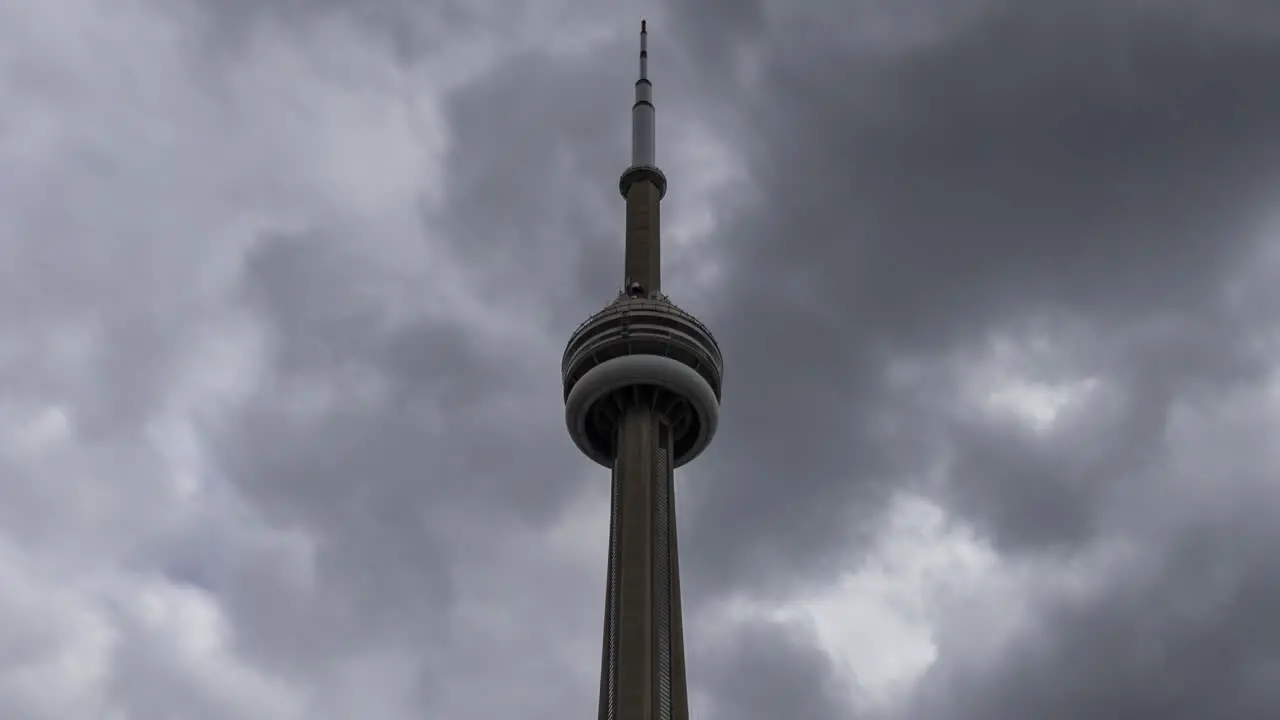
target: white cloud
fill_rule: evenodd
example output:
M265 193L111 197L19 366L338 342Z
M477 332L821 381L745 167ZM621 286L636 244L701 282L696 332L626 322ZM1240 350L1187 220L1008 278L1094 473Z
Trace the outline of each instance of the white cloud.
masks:
M1061 412L1076 403L1083 402L1099 383L1094 377L1065 383L1053 384L1030 381L1014 377L1001 379L987 392L986 403L989 408L1009 414L1027 424L1038 433L1050 432Z
M999 560L988 547L961 526L955 525L938 505L918 496L903 495L893 504L886 523L864 561L821 588L771 602L742 598L733 599L724 610L715 632L732 632L733 626L758 620L802 624L812 629L820 645L844 672L854 704L868 702L881 710L899 701L937 657L933 634L943 608L957 597L966 596L1000 568Z

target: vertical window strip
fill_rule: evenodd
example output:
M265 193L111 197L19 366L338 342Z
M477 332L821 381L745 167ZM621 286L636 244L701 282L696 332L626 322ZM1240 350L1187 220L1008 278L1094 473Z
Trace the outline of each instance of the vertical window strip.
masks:
M621 479L618 470L618 461L615 457L612 475L611 500L611 515L608 557L607 626L607 644L606 719L613 720L616 716L617 692L619 603L619 538L621 519Z
M671 441L671 426L665 423L660 423L660 446L658 450L654 481L655 540L654 551L655 572L654 599L657 633L657 660L658 716L660 720L670 720L672 716L671 638L672 626L671 570L670 515L672 484L672 471L669 460Z

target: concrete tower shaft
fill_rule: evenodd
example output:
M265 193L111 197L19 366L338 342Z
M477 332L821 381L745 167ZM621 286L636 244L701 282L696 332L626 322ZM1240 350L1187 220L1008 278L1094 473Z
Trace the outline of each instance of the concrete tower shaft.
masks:
M718 423L723 362L720 350L709 330L693 316L673 305L661 291L660 240L660 206L668 181L656 164L652 88L648 78L647 29L642 21L640 71L633 108L632 161L618 182L626 204L624 284L615 301L585 321L571 336L562 361L566 425L575 444L587 457L612 470L612 496L599 713L599 720L688 720L676 536L674 470L696 457L712 442Z

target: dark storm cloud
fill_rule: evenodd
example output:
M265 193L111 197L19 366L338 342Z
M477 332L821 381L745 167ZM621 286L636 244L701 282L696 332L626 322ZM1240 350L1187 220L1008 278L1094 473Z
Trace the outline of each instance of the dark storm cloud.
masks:
M1141 14L1127 5L997 5L978 22L900 54L869 52L832 31L801 39L791 25L726 27L714 15L685 9L675 26L692 28L688 43L706 57L743 44L758 77L727 103L745 119L749 135L740 139L754 182L754 202L720 236L732 271L711 324L734 359L733 382L745 387L724 427L734 446L718 454L716 476L720 528L736 517L753 517L750 536L715 533L723 544L704 565L732 566L766 546L794 560L818 556L849 529L832 507L889 471L862 423L886 402L879 373L885 350L931 354L981 339L985 332L1039 311L1055 310L1120 333L1160 314L1212 323L1206 316L1256 228L1262 195L1275 173L1280 102L1266 88L1280 62L1280 47L1244 30L1198 24L1174 12ZM708 65L722 72L704 85L735 88L727 65ZM844 17L824 15L826 28L857 25L856 12Z
M942 3L917 3L901 28L881 22L877 38L859 34L873 10L742 5L718 13L703 5L678 7L673 21L704 74L700 83L729 114L748 165L753 200L719 234L729 278L708 320L731 358L723 437L706 462L709 499L688 534L690 581L744 587L811 578L857 538L857 522L890 487L911 487L931 458L900 454L930 430L956 463L941 497L1009 553L1048 549L1066 554L1117 528L1115 498L1143 498L1130 506L1180 502L1159 493L1170 413L1180 400L1218 395L1262 377L1245 319L1227 300L1225 287L1249 259L1280 175L1280 102L1270 88L1280 68L1280 44L1260 13L1252 24L1238 3L1210 12L1188 4L1086 3L969 3L969 15L920 35L930 13L943 17ZM1159 613L1152 619L1169 638L1148 664L1112 673L1105 661L1142 643L1124 629L1126 619L1198 580L1175 561L1150 588L1117 588L1119 596L1046 621L1053 638L1034 662L1000 665L1011 674L986 677L976 706L939 707L938 717L1119 717L1168 707L1153 675L1196 688L1200 642L1223 642L1233 653L1211 694L1185 706L1216 716L1258 717L1266 695L1237 687L1262 670L1250 660L1275 656L1269 640L1238 635L1231 611L1219 606L1185 642L1176 621ZM1042 316L1060 317L1089 330L1074 370L1101 377L1110 401L1066 417L1061 431L1042 437L974 417L952 420L943 401L911 406L886 381L887 360L944 358L980 348L991 336ZM1226 595L1249 605L1266 598L1241 575ZM1222 523L1212 544L1222 561L1231 553L1233 526ZM873 431L881 417L897 417L906 429L888 438ZM1023 698L1015 707L1000 704L1006 693ZM1162 554L1146 547L1144 557L1157 564Z
M1280 571L1272 551L1275 541L1274 468L1253 469L1253 478L1231 477L1224 482L1233 497L1224 501L1206 503L1172 535L1158 538L1167 546L1143 559L1146 565L1107 588L1104 597L1081 600L1046 600L1035 632L997 660L994 666L967 665L963 643L944 651L945 660L927 678L917 706L903 716L962 720L997 717L1096 718L1260 718L1273 716L1280 705L1276 682L1280 640L1273 609L1278 600ZM1242 479L1257 483L1251 490L1240 484Z
M1238 319L1216 311L1188 315L1183 321L1155 330L1130 326L1087 340L1093 360L1083 367L1084 372L1108 379L1096 390L1095 402L1079 410L1067 408L1056 422L1054 432L1046 437L1028 428L972 413L950 420L955 483L945 490L950 507L987 526L997 546L1010 551L1067 549L1097 533L1114 497L1133 490L1147 471L1155 466L1166 443L1171 411L1185 398L1210 397L1265 380L1266 367L1247 347L1252 338Z
M613 180L625 165L629 129L627 125L633 64L632 54L619 44L583 57L558 58L544 53L529 53L512 58L472 85L462 88L450 98L448 113L454 136L449 154L448 223L465 257L486 267L492 293L513 297L534 293L553 301L547 309L547 330L567 336L577 324L608 302L618 290L621 205Z

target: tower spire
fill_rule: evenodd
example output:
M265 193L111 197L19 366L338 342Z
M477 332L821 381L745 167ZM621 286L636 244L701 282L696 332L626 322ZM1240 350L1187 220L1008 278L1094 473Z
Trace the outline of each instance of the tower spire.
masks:
M632 110L632 154L630 166L621 174L618 190L626 201L626 237L624 291L634 297L645 296L660 292L660 233L659 204L667 189L667 178L656 165L655 150L655 121L651 82L648 77L647 23L642 19L640 38L639 77L635 84L635 99Z
M635 85L635 100L632 112L633 129L632 166L655 166L655 126L654 107L652 101L652 86L648 78L647 33L647 22L642 19L640 38L639 77Z
M639 79L647 79L647 33L646 20L642 19L641 24L640 66Z

